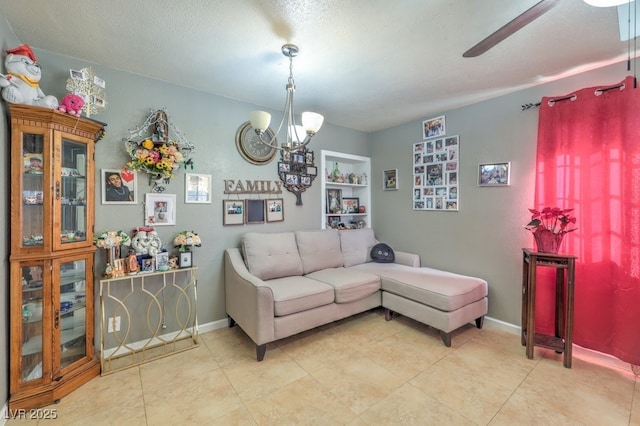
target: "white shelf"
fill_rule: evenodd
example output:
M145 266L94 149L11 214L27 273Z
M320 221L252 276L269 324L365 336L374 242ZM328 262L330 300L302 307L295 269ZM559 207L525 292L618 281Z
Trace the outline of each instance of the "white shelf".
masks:
M321 174L321 229L325 229L329 227L329 217L336 217L348 228L357 226L357 222L364 221L366 227L371 227L371 191L370 187L371 169L370 157L368 157L331 151L321 150L321 157L320 172ZM327 190L339 190L343 198L358 198L359 206L365 206L365 213L327 213ZM332 172L336 163L341 174L347 179L349 174L353 173L359 177L360 183L336 182L328 180L328 174ZM365 183L361 183L364 178Z

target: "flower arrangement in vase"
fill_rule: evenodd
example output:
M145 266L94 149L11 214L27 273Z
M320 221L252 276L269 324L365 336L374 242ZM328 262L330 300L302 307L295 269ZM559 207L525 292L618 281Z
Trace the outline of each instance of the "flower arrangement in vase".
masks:
M174 239L174 246L179 249L180 252L190 251L191 247L195 246L200 248L201 244L201 240L199 236L195 232L191 231L182 231L178 233Z
M131 239L128 234L123 231L112 231L104 230L94 236L93 243L96 247L105 249L107 254L107 263L113 265L115 259L120 259L120 248L122 245L127 246L131 246Z
M531 220L524 228L531 231L535 239L538 251L546 253L558 253L560 245L565 234L576 230L576 228L571 226L576 223L576 218L570 214L574 209L563 209L556 207L545 207L541 210L529 209L532 215Z

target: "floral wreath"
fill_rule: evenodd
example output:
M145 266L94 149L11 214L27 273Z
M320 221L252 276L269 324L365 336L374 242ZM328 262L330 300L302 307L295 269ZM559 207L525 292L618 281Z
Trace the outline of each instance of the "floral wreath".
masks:
M124 139L125 143L125 148L131 159L124 168L135 171L142 171L150 175L150 179L163 179L168 182L175 177L175 173L181 166L193 168L193 162L192 155L195 147L177 129L167 116L166 109L152 111L143 124L135 129L129 129L130 136Z

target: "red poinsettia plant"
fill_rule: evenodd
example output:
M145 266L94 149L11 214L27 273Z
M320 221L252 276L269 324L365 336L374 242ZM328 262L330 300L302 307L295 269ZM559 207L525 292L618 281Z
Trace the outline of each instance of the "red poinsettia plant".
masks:
M574 209L563 209L556 207L545 207L540 211L533 209L528 209L532 214L530 222L524 227L534 233L538 230L546 229L550 231L554 234L565 234L576 230L576 228L571 226L576 223L576 218L570 214Z

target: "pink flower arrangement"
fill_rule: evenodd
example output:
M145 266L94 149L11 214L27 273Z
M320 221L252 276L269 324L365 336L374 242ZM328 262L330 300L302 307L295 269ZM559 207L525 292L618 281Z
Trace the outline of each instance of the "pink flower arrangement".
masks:
M569 214L575 209L561 209L557 207L545 207L540 211L533 209L528 209L532 214L530 222L524 227L534 233L539 230L545 229L554 234L565 234L576 230L577 228L570 226L576 223L576 217Z

